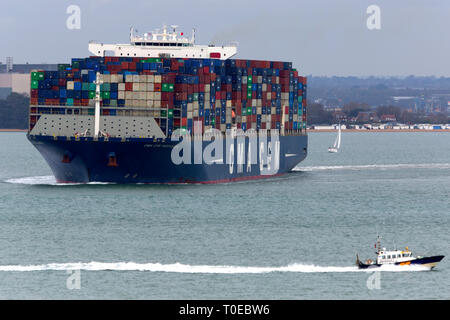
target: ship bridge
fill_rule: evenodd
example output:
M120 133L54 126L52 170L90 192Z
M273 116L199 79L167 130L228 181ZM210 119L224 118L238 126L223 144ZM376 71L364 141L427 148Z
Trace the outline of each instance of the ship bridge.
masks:
M140 57L159 58L161 57L174 58L210 58L224 60L229 59L237 53L237 44L231 44L227 46L203 45L195 45L195 28L192 32L191 38L185 37L183 32L180 33L176 31L177 25L172 25L169 32L167 26L163 26L162 31L157 30L152 32L145 33L141 36L137 35L133 26L130 30L130 44L106 44L95 41L90 41L88 49L94 56Z

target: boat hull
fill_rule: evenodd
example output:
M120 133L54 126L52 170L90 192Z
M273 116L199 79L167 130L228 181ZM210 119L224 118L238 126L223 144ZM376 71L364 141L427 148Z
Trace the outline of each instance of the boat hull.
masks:
M216 162L208 165L203 161L195 165L195 154L199 153L195 148L200 147L203 152L211 141L201 141L199 145L191 142L192 163L188 164L175 164L172 160L172 151L177 142L148 139L106 140L101 138L97 141L87 138L76 139L74 138L28 135L30 141L42 155L50 167L58 182L78 183L97 182L132 183L220 183L244 180L267 178L281 175L291 170L307 156L307 136L279 136L279 167L275 170L263 170L258 158L257 164L248 164L248 139L245 140L245 161L243 165L237 165L238 161L237 143L233 144L234 148L232 154L233 161L226 161L226 146L224 142L223 151L224 163ZM257 157L260 152L258 143Z

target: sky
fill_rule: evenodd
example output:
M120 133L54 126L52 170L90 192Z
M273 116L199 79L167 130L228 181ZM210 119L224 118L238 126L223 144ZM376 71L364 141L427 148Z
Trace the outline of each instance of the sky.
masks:
M196 43L220 45L238 41L238 55L234 58L291 61L301 74L320 76L450 76L450 0L243 0L126 0L0 0L0 62L5 63L7 56L12 56L15 63L68 63L72 57L89 57L88 40L96 40L106 43L129 43L129 27L133 26L141 33L161 28L163 24L180 26L178 30L190 35L192 28L196 28ZM70 15L66 11L71 4L80 7L80 29L68 29L66 23ZM368 30L367 21L373 18L373 12L367 13L369 5L377 5L380 10L380 29Z

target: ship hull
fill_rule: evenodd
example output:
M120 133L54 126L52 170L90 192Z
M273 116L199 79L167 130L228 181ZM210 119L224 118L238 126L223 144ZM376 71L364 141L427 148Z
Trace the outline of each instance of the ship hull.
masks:
M57 181L61 183L79 183L98 182L123 183L162 183L166 184L183 183L223 183L244 180L267 178L278 176L290 171L307 156L307 136L279 136L279 158L276 166L272 164L272 168L268 168L258 160L252 164L248 157L248 140L245 141L245 157L242 165L242 157L238 160L237 143L234 143L227 162L226 143L223 144L223 162L217 161L211 164L206 164L201 157L200 164L195 154L199 155L199 148L202 155L210 141L201 141L200 144L191 143L191 163L174 164L172 149L179 143L170 141L155 141L151 139L106 140L80 139L60 137L27 135L30 141L42 155L50 167ZM257 154L261 153L258 145Z

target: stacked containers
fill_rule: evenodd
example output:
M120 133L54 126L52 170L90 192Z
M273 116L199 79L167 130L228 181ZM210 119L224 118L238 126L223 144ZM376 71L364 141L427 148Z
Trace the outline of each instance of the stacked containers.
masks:
M194 122L201 121L204 129L215 128L223 131L235 127L243 129L283 129L284 134L299 134L306 128L306 78L298 75L291 63L250 60L191 59L107 57L92 57L84 59L72 59L72 65L59 64L58 71L32 71L31 76L30 131L41 113L47 113L94 115L96 73L101 72L101 99L102 115L143 116L154 117L168 137L177 127L192 131Z

